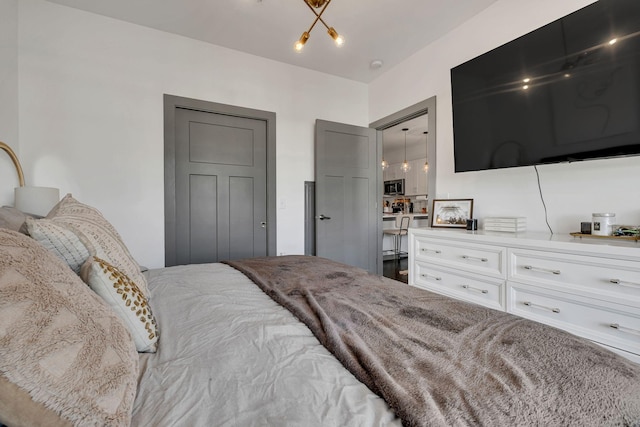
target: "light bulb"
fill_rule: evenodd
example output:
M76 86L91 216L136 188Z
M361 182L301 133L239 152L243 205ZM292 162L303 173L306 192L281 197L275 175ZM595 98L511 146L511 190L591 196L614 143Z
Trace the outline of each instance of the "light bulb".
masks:
M330 27L328 30L328 34L332 37L335 42L337 46L341 46L344 42L344 38L340 35L337 32L333 27Z
M425 173L428 172L429 167L428 162L425 161L425 163L423 167L423 170Z
M405 160L401 166L401 170L406 173L407 172L410 170L410 166L408 162Z
M309 34L308 32L304 32L301 36L299 40L295 43L294 47L297 52L301 51L309 38Z
M386 170L389 166L388 162L384 159L383 159L381 163L381 166L383 170Z

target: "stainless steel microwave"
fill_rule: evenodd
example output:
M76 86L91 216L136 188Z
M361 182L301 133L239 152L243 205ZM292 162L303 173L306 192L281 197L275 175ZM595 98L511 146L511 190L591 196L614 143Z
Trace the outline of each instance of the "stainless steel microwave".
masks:
M392 180L384 181L384 195L404 195L404 189L405 179L398 179L396 180Z

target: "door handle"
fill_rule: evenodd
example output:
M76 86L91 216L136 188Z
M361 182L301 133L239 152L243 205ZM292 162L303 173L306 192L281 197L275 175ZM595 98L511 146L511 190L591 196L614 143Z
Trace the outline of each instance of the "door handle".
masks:
M326 216L322 214L321 214L317 216L316 215L316 219L323 220L329 220L332 218L327 216Z

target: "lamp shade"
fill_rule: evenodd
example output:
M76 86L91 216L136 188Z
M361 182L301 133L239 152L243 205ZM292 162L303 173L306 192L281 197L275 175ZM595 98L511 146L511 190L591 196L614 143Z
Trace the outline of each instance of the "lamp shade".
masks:
M60 200L59 189L48 187L23 186L15 188L15 208L23 212L40 216L46 216L49 212Z

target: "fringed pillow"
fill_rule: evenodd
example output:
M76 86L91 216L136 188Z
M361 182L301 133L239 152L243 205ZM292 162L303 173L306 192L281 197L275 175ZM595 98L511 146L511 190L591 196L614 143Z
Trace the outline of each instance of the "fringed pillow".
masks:
M54 425L61 420L76 425L95 425L126 426L130 424L132 408L136 392L138 369L138 357L132 337L120 318L60 260L32 239L14 231L0 229L0 378L0 396L14 393L16 387L30 399L20 398L15 405L0 406L0 420L10 425L21 420L33 425ZM28 418L43 412L47 414L57 414L60 420Z

